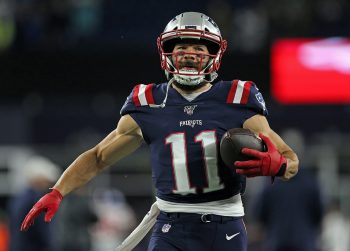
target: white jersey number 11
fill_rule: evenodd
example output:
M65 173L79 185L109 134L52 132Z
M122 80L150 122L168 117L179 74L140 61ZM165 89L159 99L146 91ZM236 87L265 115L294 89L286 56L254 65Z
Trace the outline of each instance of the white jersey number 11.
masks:
M172 134L166 138L166 144L170 144L174 177L175 180L174 193L183 194L196 193L196 187L191 186L190 178L188 169L187 156L187 145L185 135L186 134L182 132ZM207 178L208 186L202 190L204 193L219 190L223 188L223 184L221 184L219 174L218 176L217 155L217 140L216 136L215 131L202 131L194 137L194 142L200 144L201 144L203 153L202 154L204 161L204 171Z

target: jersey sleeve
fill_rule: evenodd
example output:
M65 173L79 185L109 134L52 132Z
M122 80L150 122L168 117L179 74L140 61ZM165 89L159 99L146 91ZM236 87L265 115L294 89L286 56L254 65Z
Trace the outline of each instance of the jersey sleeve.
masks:
M128 114L132 113L136 111L136 107L134 103L132 97L133 97L134 89L136 88L134 88L127 98L126 99L126 100L123 105L120 111L120 115L123 116L127 114Z
M140 84L135 86L130 94L127 98L124 104L121 109L120 114L122 115L134 113L138 111L140 107L145 106L149 106L154 105L154 101L153 94L152 90L154 85L152 84L143 85L145 84Z
M154 118L151 116L147 116L148 112L147 111L150 106L154 105L153 90L154 84L150 84L144 85L145 84L140 84L135 86L126 100L120 111L120 115L123 116L127 114L131 116L135 121L141 129L144 139L148 144L149 140L147 130L150 119L151 120Z
M267 116L268 115L268 111L263 97L255 83L251 82L250 90L250 94L248 100L247 105L249 108L257 113Z
M254 113L258 113L266 116L268 113L263 96L262 95L257 87L254 82L248 81L234 80L231 84L226 100L226 103L230 104L241 105L246 106L250 111Z

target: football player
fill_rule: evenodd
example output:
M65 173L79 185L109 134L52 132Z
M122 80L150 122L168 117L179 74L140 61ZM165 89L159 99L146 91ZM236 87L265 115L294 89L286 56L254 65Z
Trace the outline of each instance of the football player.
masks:
M130 250L152 226L153 230L148 250L189 250L193 251L218 250L242 251L247 250L247 235L243 220L244 212L241 196L245 188L245 177L264 176L279 177L288 181L298 172L298 158L291 148L271 129L266 118L267 111L263 97L253 82L237 80L229 81L215 81L227 43L222 37L219 28L213 20L204 14L195 12L186 12L177 16L170 21L157 40L161 64L167 78L166 83L154 84L140 84L134 87L121 110L121 118L116 129L93 148L80 155L64 172L53 188L51 192L41 198L24 219L21 230L27 230L40 212L46 211L45 221L50 221L57 210L63 197L72 191L85 184L101 171L132 152L140 146L143 141L149 145L151 152L152 178L156 191L156 202L143 222L134 232L128 242L117 250ZM218 141L229 128L248 128L261 137L267 147L266 153L250 149L242 149L243 153L253 158L247 161L237 161L235 170L230 170L224 166L220 158Z

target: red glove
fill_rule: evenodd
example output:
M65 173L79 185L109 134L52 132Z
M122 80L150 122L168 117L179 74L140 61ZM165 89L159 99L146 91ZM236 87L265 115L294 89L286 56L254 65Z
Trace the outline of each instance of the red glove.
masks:
M50 222L54 215L58 209L63 197L59 191L55 189L52 189L52 191L43 196L32 208L26 216L21 226L21 231L27 231L32 224L33 226L35 218L40 214L40 213L44 211L46 212L45 217L45 222Z
M261 152L253 149L245 148L242 149L242 153L249 156L254 157L254 159L246 161L236 161L234 164L236 168L236 173L244 175L248 177L263 176L273 176L271 177L279 176L283 176L285 172L287 166L287 162L286 158L279 153L276 147L269 138L260 133L259 136L264 142L267 147L267 152Z

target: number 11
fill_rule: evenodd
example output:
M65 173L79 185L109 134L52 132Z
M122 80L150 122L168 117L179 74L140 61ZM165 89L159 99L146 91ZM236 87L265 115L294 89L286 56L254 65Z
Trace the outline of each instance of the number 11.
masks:
M170 144L171 150L172 162L173 170L173 174L175 182L173 192L180 194L196 193L196 188L191 184L191 180L189 175L187 159L187 148L185 134L184 132L178 132L172 134L166 138L166 144ZM208 186L202 190L204 193L218 190L223 188L223 184L221 184L219 174L218 176L217 153L217 140L216 135L214 130L210 131L203 131L198 134L194 137L194 143L201 143L202 149L202 154L204 161L204 170L207 180Z

